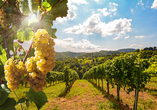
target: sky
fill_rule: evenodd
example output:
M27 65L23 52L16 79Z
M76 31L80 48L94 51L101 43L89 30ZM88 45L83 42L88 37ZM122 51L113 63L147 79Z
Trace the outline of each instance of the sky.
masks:
M157 0L68 0L67 4L69 9L67 17L60 18L60 17L55 20L53 24L52 28L58 28L56 33L57 39L55 39L55 52L63 52L67 51L76 52L96 52L102 50L115 50L127 48L132 48L139 49L147 47L152 47L157 46Z

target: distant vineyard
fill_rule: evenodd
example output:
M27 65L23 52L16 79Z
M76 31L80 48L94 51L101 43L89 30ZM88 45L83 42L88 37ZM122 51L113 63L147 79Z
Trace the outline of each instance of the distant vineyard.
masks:
M155 56L149 59L141 59L141 52L138 53L134 52L132 53L128 53L124 55L120 55L119 57L115 57L115 58L111 60L107 60L104 64L101 64L90 69L84 74L83 78L93 82L95 79L97 83L97 79L98 81L98 85L100 85L99 80L101 80L103 86L103 80L105 79L107 82L107 92L109 95L109 85L110 83L113 87L116 86L117 86L117 92L118 102L120 99L120 95L119 93L121 88L124 87L124 88L128 94L132 91L136 90L135 91L135 96L134 109L137 109L138 95L139 91L143 89L144 88L146 83L148 82L151 77L152 76L156 76L157 70L157 66L156 59L157 61L157 56ZM103 87L102 85L102 89L103 91Z

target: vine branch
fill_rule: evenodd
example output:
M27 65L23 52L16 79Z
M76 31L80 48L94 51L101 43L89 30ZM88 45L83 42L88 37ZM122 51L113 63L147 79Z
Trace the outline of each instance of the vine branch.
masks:
M25 62L29 54L32 47L32 42L23 60L23 64ZM35 32L36 32L40 25L42 20L43 20L44 14L43 14L38 24L37 25L37 26L34 31Z
M53 5L52 8L58 4L64 0L60 0L60 1Z
M7 55L8 60L10 57L10 55L7 42L7 36L5 34L4 37L5 48Z
M0 8L1 9L7 2L7 0L6 0Z
M44 17L48 12L47 12L41 16L40 20L35 29L34 32L36 32L40 25ZM24 64L29 54L32 47L32 42L23 60L23 62ZM60 1L53 5L52 8L58 4L64 0L60 0ZM40 3L40 0L39 1Z

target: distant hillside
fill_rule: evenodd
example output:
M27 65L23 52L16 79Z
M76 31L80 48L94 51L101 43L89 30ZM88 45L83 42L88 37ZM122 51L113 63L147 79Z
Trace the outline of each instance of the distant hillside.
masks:
M79 58L78 57L80 58L85 57L93 57L93 56L97 57L101 57L107 55L114 54L112 53L120 54L120 52L132 52L136 50L134 49L129 49L131 48L127 49L120 49L116 51L106 51L102 50L98 52L89 52L91 53L79 52L80 53L73 52L67 51L69 52L56 52L55 57L56 60L61 59L63 59L71 57L75 58L75 57Z
M91 56L101 57L107 55L109 55L113 53L119 54L121 52L115 51L101 51L97 52L87 53L81 55L81 56L78 57L93 57Z
M117 51L122 52L134 52L136 50L132 48L128 48L126 49L120 49Z
M74 52L68 52L70 51L66 52L56 52L55 57L55 59L64 58L65 58L74 57L72 58L78 57L83 54L86 54L82 52L78 53Z

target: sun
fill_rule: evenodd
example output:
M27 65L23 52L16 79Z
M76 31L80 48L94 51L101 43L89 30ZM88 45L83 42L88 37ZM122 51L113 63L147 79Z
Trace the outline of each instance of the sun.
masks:
M33 23L39 22L39 21L36 16L35 14L31 14L26 18L28 21L28 26Z

